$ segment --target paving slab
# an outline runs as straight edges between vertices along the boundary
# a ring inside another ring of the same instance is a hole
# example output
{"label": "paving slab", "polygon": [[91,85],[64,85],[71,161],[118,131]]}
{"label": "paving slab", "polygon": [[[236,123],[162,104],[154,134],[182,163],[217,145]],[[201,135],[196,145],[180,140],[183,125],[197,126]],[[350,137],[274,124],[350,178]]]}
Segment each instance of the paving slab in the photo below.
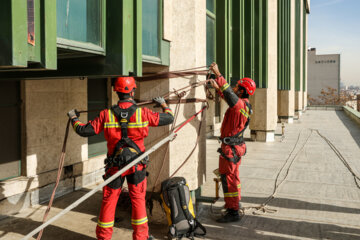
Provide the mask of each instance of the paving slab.
{"label": "paving slab", "polygon": [[[276,130],[276,137],[274,143],[248,142],[248,153],[242,160],[240,168],[240,176],[242,187],[242,206],[246,207],[245,214],[239,222],[227,224],[219,224],[214,220],[221,216],[221,212],[224,205],[223,196],[214,204],[198,203],[197,216],[206,227],[208,232],[205,239],[294,239],[360,239],[360,190],[356,185],[354,178],[344,164],[325,141],[317,134],[316,129],[333,143],[357,175],[360,171],[360,126],[348,118],[342,111],[314,110],[309,110],[302,115],[300,119],[285,125],[285,138],[281,137],[281,124]],[[101,191],[47,228],[42,239],[95,239],[95,228],[101,201]],[[0,239],[19,239],[39,225],[45,209],[45,204],[23,210],[19,214],[13,215],[4,220],[0,221]],[[211,172],[218,167],[218,155],[217,150],[219,143],[215,138],[207,139],[207,181],[202,188],[202,195],[207,196],[215,196],[214,174]],[[115,225],[113,239],[131,239],[130,213],[128,203],[121,203],[126,208],[119,208],[116,214],[120,219]],[[56,199],[49,217],[53,216],[91,189],[83,189]],[[150,232],[158,239],[166,239],[167,226],[150,223]],[[265,202],[274,191],[275,182],[279,185],[273,199],[267,205],[268,209],[276,212],[256,212],[254,208]],[[245,137],[249,138],[249,131],[245,131]]]}

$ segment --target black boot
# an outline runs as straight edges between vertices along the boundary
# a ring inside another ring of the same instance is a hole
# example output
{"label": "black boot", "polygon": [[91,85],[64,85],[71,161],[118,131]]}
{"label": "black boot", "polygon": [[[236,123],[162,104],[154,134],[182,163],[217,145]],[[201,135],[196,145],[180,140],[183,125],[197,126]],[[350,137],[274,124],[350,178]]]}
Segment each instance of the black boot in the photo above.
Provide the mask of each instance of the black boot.
{"label": "black boot", "polygon": [[224,217],[223,215],[223,217],[216,220],[217,222],[221,223],[236,222],[240,220],[240,216],[238,210],[229,209],[228,208]]}

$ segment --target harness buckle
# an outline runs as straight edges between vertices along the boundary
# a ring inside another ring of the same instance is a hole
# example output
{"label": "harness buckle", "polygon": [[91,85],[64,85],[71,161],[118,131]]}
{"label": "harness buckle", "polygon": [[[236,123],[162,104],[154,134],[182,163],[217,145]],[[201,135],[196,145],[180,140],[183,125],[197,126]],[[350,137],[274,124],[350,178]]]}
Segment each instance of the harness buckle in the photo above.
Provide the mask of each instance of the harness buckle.
{"label": "harness buckle", "polygon": [[121,118],[127,118],[128,116],[128,112],[121,112],[120,114]]}
{"label": "harness buckle", "polygon": [[230,140],[233,140],[229,137],[224,137],[226,138],[222,138],[224,139],[222,140],[224,144],[229,145],[233,142]]}

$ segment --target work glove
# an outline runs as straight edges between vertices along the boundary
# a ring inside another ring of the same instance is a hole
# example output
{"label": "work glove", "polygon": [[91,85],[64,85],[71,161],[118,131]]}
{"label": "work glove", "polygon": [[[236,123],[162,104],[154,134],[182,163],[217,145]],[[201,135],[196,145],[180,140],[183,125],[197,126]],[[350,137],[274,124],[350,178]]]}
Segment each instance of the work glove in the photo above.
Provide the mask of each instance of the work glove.
{"label": "work glove", "polygon": [[165,99],[163,97],[159,96],[160,97],[153,98],[153,101],[159,105],[161,106],[164,102],[165,104]]}
{"label": "work glove", "polygon": [[71,109],[73,110],[70,110],[67,114],[70,119],[72,119],[76,117],[79,117],[80,115],[80,113],[75,109]]}

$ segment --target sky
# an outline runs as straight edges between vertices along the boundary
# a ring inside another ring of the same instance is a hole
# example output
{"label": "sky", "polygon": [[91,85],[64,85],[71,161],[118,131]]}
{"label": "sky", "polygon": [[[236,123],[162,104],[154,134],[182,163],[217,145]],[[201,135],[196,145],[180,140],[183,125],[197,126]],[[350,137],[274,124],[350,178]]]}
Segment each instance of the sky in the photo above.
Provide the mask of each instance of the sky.
{"label": "sky", "polygon": [[360,86],[360,0],[310,0],[310,14],[308,17],[308,47],[316,48],[317,54],[331,54],[340,53],[341,73],[341,81],[346,85],[355,85]]}

